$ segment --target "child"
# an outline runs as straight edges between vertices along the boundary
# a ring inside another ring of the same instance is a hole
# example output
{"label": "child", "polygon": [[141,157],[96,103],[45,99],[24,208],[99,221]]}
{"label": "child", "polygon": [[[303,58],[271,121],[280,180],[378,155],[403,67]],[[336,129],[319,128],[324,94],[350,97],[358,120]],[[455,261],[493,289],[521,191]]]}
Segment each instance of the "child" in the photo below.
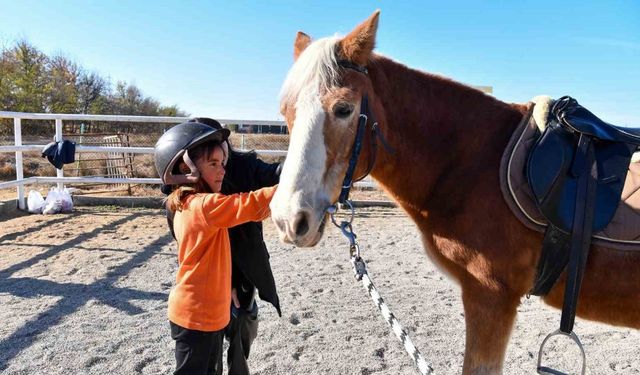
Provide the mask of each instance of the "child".
{"label": "child", "polygon": [[162,135],[156,144],[154,154],[157,170],[164,184],[174,186],[166,202],[167,209],[175,214],[173,227],[178,244],[178,269],[175,288],[170,292],[168,313],[171,329],[171,336],[176,342],[175,354],[177,364],[175,374],[220,374],[222,370],[222,346],[225,328],[230,320],[231,288],[231,259],[229,239],[227,228],[251,221],[261,221],[269,216],[269,203],[275,191],[275,186],[246,193],[225,196],[220,193],[228,151],[226,144],[229,133],[228,129],[214,129],[204,124],[189,122],[175,126]]}
{"label": "child", "polygon": [[[261,222],[249,222],[229,229],[232,261],[232,293],[231,320],[225,331],[225,338],[229,343],[227,351],[228,375],[250,375],[248,359],[253,341],[258,337],[258,317],[259,309],[255,297],[257,288],[261,299],[272,304],[281,317],[279,299],[269,260],[269,254],[264,241]],[[221,193],[226,194],[242,193],[278,184],[281,163],[268,163],[260,159],[254,151],[235,151],[228,140],[228,159]],[[216,129],[223,129],[219,122],[210,118],[199,117],[188,120],[210,126]]]}

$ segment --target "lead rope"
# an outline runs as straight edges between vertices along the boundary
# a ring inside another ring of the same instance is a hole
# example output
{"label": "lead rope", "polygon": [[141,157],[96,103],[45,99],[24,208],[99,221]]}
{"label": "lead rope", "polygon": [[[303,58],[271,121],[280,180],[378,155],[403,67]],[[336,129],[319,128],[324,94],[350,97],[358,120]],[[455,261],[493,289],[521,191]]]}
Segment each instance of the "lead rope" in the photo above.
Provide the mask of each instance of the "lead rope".
{"label": "lead rope", "polygon": [[351,210],[349,221],[342,221],[338,225],[334,216],[337,212],[337,206],[331,206],[326,210],[330,215],[332,223],[341,230],[343,234],[349,241],[349,246],[350,259],[356,279],[362,282],[364,287],[367,291],[396,336],[398,337],[406,351],[413,360],[422,375],[433,375],[434,371],[431,363],[427,362],[419,351],[414,345],[407,332],[395,316],[391,311],[378,292],[368,274],[365,263],[360,254],[360,249],[356,239],[357,235],[353,232],[352,223],[355,215],[355,211],[350,200],[345,200],[346,204]]}

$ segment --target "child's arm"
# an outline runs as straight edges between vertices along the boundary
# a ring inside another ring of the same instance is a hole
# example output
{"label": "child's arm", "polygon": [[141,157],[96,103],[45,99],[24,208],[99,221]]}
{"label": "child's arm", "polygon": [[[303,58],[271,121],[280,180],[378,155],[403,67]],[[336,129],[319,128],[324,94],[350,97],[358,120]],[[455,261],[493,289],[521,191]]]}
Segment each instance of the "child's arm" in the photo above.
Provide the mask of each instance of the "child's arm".
{"label": "child's arm", "polygon": [[229,195],[215,194],[207,194],[203,201],[203,215],[208,224],[215,227],[223,228],[227,228],[252,221],[261,221],[269,217],[270,213],[269,204],[276,190],[277,185],[245,193],[241,193]]}

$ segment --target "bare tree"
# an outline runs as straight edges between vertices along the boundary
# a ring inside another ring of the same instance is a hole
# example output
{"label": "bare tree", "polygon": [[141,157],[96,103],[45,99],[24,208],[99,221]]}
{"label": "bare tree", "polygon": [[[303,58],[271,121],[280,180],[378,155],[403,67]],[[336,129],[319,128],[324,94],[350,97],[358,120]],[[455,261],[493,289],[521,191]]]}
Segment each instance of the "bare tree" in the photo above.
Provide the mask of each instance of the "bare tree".
{"label": "bare tree", "polygon": [[[78,79],[76,85],[78,104],[78,109],[80,113],[84,114],[88,113],[90,108],[102,97],[108,95],[108,91],[109,83],[98,74],[94,72],[89,72],[81,71]],[[100,113],[101,108],[96,108],[96,113]]]}
{"label": "bare tree", "polygon": [[77,103],[77,93],[76,86],[78,77],[80,73],[80,69],[76,63],[71,61],[62,55],[57,55],[49,59],[48,70],[48,83],[46,92],[45,109],[48,112],[65,113],[72,113],[76,111]]}

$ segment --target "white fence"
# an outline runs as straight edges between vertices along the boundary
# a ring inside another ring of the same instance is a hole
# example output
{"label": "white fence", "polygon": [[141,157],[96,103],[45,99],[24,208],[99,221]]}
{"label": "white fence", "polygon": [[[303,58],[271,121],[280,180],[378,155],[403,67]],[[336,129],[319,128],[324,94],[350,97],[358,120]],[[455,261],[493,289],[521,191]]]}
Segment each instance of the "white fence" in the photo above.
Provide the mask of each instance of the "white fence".
{"label": "white fence", "polygon": [[[59,142],[63,140],[63,121],[93,121],[116,122],[131,122],[165,124],[178,124],[189,119],[185,117],[124,116],[116,115],[92,115],[27,113],[0,111],[0,118],[8,118],[13,119],[14,127],[14,146],[0,146],[0,153],[15,152],[16,172],[16,180],[0,183],[0,189],[16,187],[17,191],[18,206],[21,210],[25,210],[25,200],[24,185],[35,183],[55,183],[62,189],[64,183],[90,183],[123,184],[133,183],[146,184],[160,184],[161,180],[157,178],[119,178],[97,177],[64,177],[62,169],[56,169],[56,177],[36,177],[24,178],[23,169],[23,152],[30,151],[41,151],[45,145],[30,144],[25,146],[22,142],[22,119],[37,120],[55,120],[55,141]],[[153,147],[120,147],[86,146],[78,145],[75,151],[79,153],[128,153],[153,154]],[[285,126],[287,125],[282,121],[241,120],[229,119],[217,119],[222,124]],[[286,156],[286,150],[255,150],[259,154],[265,156]],[[358,183],[359,186],[375,186],[370,180]]]}

